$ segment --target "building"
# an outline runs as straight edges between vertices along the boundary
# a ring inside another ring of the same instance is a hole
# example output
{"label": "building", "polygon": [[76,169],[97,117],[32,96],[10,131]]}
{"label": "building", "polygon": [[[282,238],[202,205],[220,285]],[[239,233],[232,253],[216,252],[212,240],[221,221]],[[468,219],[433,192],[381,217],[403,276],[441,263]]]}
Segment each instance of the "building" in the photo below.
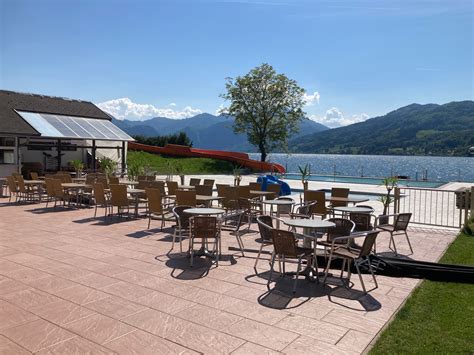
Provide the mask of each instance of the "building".
{"label": "building", "polygon": [[0,177],[9,175],[13,172],[24,172],[29,169],[41,172],[56,171],[70,168],[70,161],[78,159],[82,160],[88,169],[94,170],[98,169],[98,160],[102,157],[108,157],[116,161],[120,170],[124,173],[126,166],[127,142],[134,140],[111,122],[111,117],[92,103],[85,101],[0,90]]}

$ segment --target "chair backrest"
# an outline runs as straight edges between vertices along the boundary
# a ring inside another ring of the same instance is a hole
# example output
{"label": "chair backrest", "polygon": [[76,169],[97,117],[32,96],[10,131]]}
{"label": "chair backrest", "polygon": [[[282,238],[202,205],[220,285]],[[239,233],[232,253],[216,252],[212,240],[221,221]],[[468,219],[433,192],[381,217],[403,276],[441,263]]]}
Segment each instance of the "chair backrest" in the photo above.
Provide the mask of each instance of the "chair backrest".
{"label": "chair backrest", "polygon": [[109,186],[111,194],[111,198],[110,201],[112,206],[128,206],[129,202],[127,192],[127,187],[126,185],[118,184],[110,184]]}
{"label": "chair backrest", "polygon": [[11,176],[7,176],[7,181],[8,187],[10,191],[10,193],[16,193],[18,190],[17,184],[14,176],[13,175]]}
{"label": "chair backrest", "polygon": [[149,212],[154,213],[160,214],[163,213],[162,197],[160,189],[156,188],[146,188],[146,194],[148,201],[148,206]]}
{"label": "chair backrest", "polygon": [[107,178],[105,175],[101,175],[96,177],[96,183],[101,183],[104,187],[106,189],[110,188],[109,187],[109,183]]}
{"label": "chair backrest", "polygon": [[237,186],[236,188],[237,192],[237,196],[239,199],[242,198],[248,199],[251,198],[250,191],[250,186],[247,186],[243,185],[241,186]]}
{"label": "chair backrest", "polygon": [[137,186],[138,189],[145,189],[149,187],[152,187],[150,186],[154,183],[152,181],[144,180],[139,180]]}
{"label": "chair backrest", "polygon": [[223,207],[229,209],[237,209],[238,207],[238,191],[236,187],[234,186],[224,186],[223,189],[223,197],[224,197],[221,202]]}
{"label": "chair backrest", "polygon": [[50,178],[46,177],[45,180],[46,189],[46,193],[48,197],[55,197],[55,192],[53,178]]}
{"label": "chair backrest", "polygon": [[280,184],[276,183],[278,184],[267,184],[267,191],[275,193],[274,194],[274,198],[275,198],[280,195],[281,188]]}
{"label": "chair backrest", "polygon": [[30,172],[30,176],[32,180],[38,180],[39,178],[39,176],[37,172],[32,172],[34,171]]}
{"label": "chair backrest", "polygon": [[[349,189],[347,188],[332,188],[331,193],[331,197],[336,197],[347,198],[349,195]],[[348,203],[347,202],[337,201],[332,201],[331,204],[334,207],[347,206]]]}
{"label": "chair backrest", "polygon": [[191,186],[195,186],[200,184],[201,179],[197,178],[191,178],[189,182],[190,187]]}
{"label": "chair backrest", "polygon": [[94,183],[93,186],[93,191],[94,195],[95,203],[99,205],[105,205],[106,203],[105,192],[104,187],[102,183]]}
{"label": "chair backrest", "polygon": [[70,174],[66,172],[62,172],[61,174],[57,174],[59,179],[64,183],[72,183],[72,178]]}
{"label": "chair backrest", "polygon": [[185,212],[185,210],[194,207],[192,206],[183,205],[181,206],[175,206],[172,210],[172,212],[176,219],[176,222],[179,228],[182,228],[187,229],[189,226],[189,219],[193,216]]}
{"label": "chair backrest", "polygon": [[162,197],[166,196],[165,182],[163,181],[157,181],[155,180],[150,182],[150,188],[154,188],[159,189]]}
{"label": "chair backrest", "polygon": [[249,184],[251,192],[252,191],[261,191],[262,189],[262,184],[258,182],[250,182]]}
{"label": "chair backrest", "polygon": [[203,184],[204,185],[213,187],[214,185],[215,180],[213,179],[204,179]]}
{"label": "chair backrest", "polygon": [[119,177],[114,176],[110,176],[109,179],[109,184],[119,184]]}
{"label": "chair backrest", "polygon": [[354,222],[355,226],[354,231],[369,231],[373,229],[371,222],[372,215],[368,213],[357,213],[351,212],[350,215],[350,220]]}
{"label": "chair backrest", "polygon": [[[336,226],[328,228],[327,235],[327,241],[331,243],[334,238],[345,236],[350,236],[354,230],[355,226],[354,222],[348,219],[342,218],[331,218],[327,221],[334,223]],[[347,241],[342,241],[339,243],[345,244]]]}
{"label": "chair backrest", "polygon": [[190,230],[191,238],[200,239],[215,239],[218,233],[217,224],[217,218],[213,216],[196,216],[191,218],[190,219]]}
{"label": "chair backrest", "polygon": [[[293,206],[294,205],[280,205],[279,208],[280,214],[289,214],[292,212]],[[279,200],[290,201],[294,203],[295,202],[292,197],[286,196],[280,196],[275,199]]]}
{"label": "chair backrest", "polygon": [[297,241],[293,233],[294,232],[284,230],[274,229],[272,231],[272,237],[274,248],[275,254],[282,256],[293,258],[297,257]]}
{"label": "chair backrest", "polygon": [[54,178],[56,179],[52,179],[52,183],[54,191],[54,196],[58,198],[61,198],[65,196],[64,188],[62,186],[62,179],[58,178]]}
{"label": "chair backrest", "polygon": [[13,173],[12,174],[13,178],[14,176],[15,182],[18,178],[18,177],[22,176],[22,174],[15,172]]}
{"label": "chair backrest", "polygon": [[309,218],[311,218],[316,208],[317,202],[315,201],[310,201],[299,205],[296,209],[295,213],[301,216],[305,216]]}
{"label": "chair backrest", "polygon": [[379,231],[369,231],[364,239],[364,241],[360,250],[359,257],[364,257],[369,256],[371,252],[375,243],[377,237],[379,233]]}
{"label": "chair backrest", "polygon": [[224,197],[225,191],[225,187],[227,187],[230,185],[222,184],[216,184],[217,192],[218,196],[220,197]]}
{"label": "chair backrest", "polygon": [[212,196],[213,190],[213,186],[211,185],[196,185],[195,187],[195,191],[197,195],[210,196]]}
{"label": "chair backrest", "polygon": [[19,177],[18,175],[16,180],[18,187],[18,191],[22,193],[26,193],[27,192],[26,187],[25,185],[23,176],[20,175]]}
{"label": "chair backrest", "polygon": [[176,191],[178,190],[178,183],[174,181],[167,181],[166,184],[168,191],[168,195],[176,195]]}
{"label": "chair backrest", "polygon": [[272,237],[273,223],[272,217],[264,215],[257,217],[257,222],[260,234],[261,237],[263,241],[268,242],[272,241]]}
{"label": "chair backrest", "polygon": [[412,215],[412,213],[401,213],[395,216],[394,225],[394,231],[405,231],[407,228]]}
{"label": "chair backrest", "polygon": [[156,181],[156,176],[154,175],[148,175],[146,179],[148,180],[146,181]]}
{"label": "chair backrest", "polygon": [[313,210],[313,214],[315,214],[323,216],[327,214],[326,201],[326,196],[324,191],[308,190],[306,190],[304,194],[304,200],[305,202],[309,202],[313,201],[317,203],[315,205]]}
{"label": "chair backrest", "polygon": [[176,193],[176,201],[177,205],[182,205],[193,206],[195,207],[197,203],[196,198],[196,191],[191,191],[177,190]]}
{"label": "chair backrest", "polygon": [[88,185],[93,185],[96,181],[96,176],[93,174],[87,174],[86,177],[85,184]]}
{"label": "chair backrest", "polygon": [[142,181],[147,181],[147,179],[148,179],[146,175],[139,175],[137,179],[139,182]]}

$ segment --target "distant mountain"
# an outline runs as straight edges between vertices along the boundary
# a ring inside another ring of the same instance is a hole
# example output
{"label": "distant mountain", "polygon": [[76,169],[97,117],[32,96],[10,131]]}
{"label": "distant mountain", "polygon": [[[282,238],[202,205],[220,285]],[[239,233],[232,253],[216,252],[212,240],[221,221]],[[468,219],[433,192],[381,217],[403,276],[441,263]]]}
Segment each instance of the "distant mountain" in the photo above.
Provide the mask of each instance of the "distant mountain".
{"label": "distant mountain", "polygon": [[417,155],[451,155],[464,156],[469,155],[469,148],[474,146],[474,101],[450,102],[444,105],[430,104],[424,105],[412,104],[393,111],[383,116],[372,118],[360,123],[307,135],[292,141],[290,145],[294,152],[307,153],[362,154]]}
{"label": "distant mountain", "polygon": [[[233,118],[224,115],[216,116],[207,113],[203,113],[190,118],[177,120],[162,117],[158,117],[143,121],[118,120],[114,118],[113,122],[130,135],[141,135],[150,137],[152,136],[167,135],[179,132],[185,132],[193,142],[193,146],[199,148],[241,151],[250,152],[255,151],[255,148],[248,143],[246,135],[236,134],[232,131]],[[300,123],[300,131],[291,138],[296,138],[306,134],[326,130],[329,128],[312,120],[306,119]]]}

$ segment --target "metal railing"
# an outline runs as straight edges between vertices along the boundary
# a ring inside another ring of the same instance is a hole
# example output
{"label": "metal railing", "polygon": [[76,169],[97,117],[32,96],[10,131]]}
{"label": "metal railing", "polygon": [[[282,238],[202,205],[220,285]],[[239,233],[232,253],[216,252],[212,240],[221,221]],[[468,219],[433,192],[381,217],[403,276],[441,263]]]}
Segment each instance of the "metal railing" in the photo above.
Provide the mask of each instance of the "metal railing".
{"label": "metal railing", "polygon": [[424,188],[399,187],[395,189],[395,200],[394,207],[396,212],[403,213],[408,212],[412,213],[411,223],[456,228],[460,228],[468,218],[472,204],[468,202],[471,197],[459,198],[460,190],[447,190]]}

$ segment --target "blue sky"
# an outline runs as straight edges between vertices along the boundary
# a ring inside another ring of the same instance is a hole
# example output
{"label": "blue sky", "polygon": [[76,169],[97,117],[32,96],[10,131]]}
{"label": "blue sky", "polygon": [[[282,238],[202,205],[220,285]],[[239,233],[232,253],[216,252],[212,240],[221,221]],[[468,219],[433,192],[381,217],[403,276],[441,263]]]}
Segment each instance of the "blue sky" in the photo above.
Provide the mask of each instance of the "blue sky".
{"label": "blue sky", "polygon": [[469,0],[321,0],[171,0],[167,1],[119,0],[0,0],[0,88],[89,100],[99,104],[121,118],[142,119],[159,115],[181,118],[201,112],[214,113],[223,102],[218,95],[224,91],[225,78],[246,74],[251,68],[266,62],[296,81],[308,92],[308,104],[304,110],[314,119],[331,126],[343,125],[385,113],[411,103],[443,103],[473,98],[473,2]]}

